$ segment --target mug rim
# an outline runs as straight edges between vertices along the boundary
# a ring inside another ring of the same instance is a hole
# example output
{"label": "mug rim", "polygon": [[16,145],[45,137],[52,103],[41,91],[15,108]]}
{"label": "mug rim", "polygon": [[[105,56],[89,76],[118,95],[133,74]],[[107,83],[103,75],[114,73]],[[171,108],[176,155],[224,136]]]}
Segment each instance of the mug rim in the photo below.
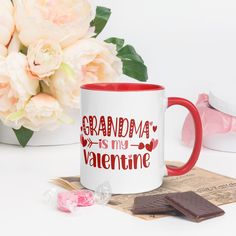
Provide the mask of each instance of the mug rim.
{"label": "mug rim", "polygon": [[151,91],[160,91],[166,89],[162,86],[157,84],[143,83],[129,83],[121,82],[119,83],[115,82],[112,82],[108,83],[94,83],[82,85],[80,88],[85,90],[98,91],[120,92],[132,92]]}

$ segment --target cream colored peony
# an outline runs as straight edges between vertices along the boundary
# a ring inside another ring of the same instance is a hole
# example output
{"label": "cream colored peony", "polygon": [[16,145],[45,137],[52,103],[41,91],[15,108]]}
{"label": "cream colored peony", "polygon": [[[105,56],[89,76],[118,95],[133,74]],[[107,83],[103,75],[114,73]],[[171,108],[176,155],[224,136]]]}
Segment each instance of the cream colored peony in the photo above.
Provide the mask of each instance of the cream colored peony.
{"label": "cream colored peony", "polygon": [[7,49],[6,47],[10,41],[12,35],[14,31],[14,27],[13,10],[13,6],[11,1],[9,0],[1,0],[0,7],[0,56],[6,56],[7,54]]}
{"label": "cream colored peony", "polygon": [[8,52],[6,47],[5,46],[0,44],[0,56],[4,57],[8,55],[7,54]]}
{"label": "cream colored peony", "polygon": [[116,48],[113,44],[109,44],[104,42],[97,39],[92,38],[90,39],[85,39],[81,40],[67,48],[63,52],[63,62],[60,68],[51,79],[49,83],[50,83],[51,90],[55,97],[59,100],[62,105],[72,108],[79,108],[80,86],[84,84],[96,82],[105,82],[114,81],[118,79],[122,72],[122,63],[120,59],[116,56],[117,53]]}
{"label": "cream colored peony", "polygon": [[15,31],[10,42],[8,46],[8,54],[12,53],[13,52],[19,52],[21,48],[21,46],[22,46],[18,36],[17,32]]}
{"label": "cream colored peony", "polygon": [[39,77],[39,79],[43,79],[55,73],[56,70],[60,67],[62,60],[62,51],[60,45],[56,41],[48,40],[40,40],[30,45],[28,49],[27,57],[31,73]]}
{"label": "cream colored peony", "polygon": [[59,41],[62,47],[65,47],[84,37],[88,33],[90,25],[92,18],[92,8],[87,0],[14,0],[15,9],[15,17],[17,28],[19,32],[19,37],[22,42],[26,47],[40,39],[50,39],[55,41]]}
{"label": "cream colored peony", "polygon": [[31,98],[27,105],[25,106],[24,115],[24,127],[25,127],[34,131],[38,131],[42,129],[45,129],[52,130],[56,128],[61,124],[61,120],[60,120],[63,115],[63,110],[57,100],[53,97],[45,93],[39,93],[39,94]]}
{"label": "cream colored peony", "polygon": [[27,103],[31,97],[37,93],[38,88],[39,84],[38,80],[32,79],[30,75],[27,70],[28,66],[27,65],[27,61],[26,56],[20,53],[12,53],[5,58],[0,58],[0,118],[3,122],[5,124],[14,128],[18,128],[22,125],[21,120],[23,113],[24,108]]}

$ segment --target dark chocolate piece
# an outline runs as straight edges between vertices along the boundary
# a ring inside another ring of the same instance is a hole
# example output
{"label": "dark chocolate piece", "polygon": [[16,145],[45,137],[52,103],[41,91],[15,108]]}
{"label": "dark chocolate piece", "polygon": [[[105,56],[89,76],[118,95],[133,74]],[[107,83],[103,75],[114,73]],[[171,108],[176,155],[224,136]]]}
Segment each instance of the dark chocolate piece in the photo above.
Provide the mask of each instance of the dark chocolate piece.
{"label": "dark chocolate piece", "polygon": [[176,210],[168,204],[166,198],[165,200],[165,196],[168,194],[156,194],[158,195],[153,195],[136,197],[134,200],[134,203],[132,211],[135,214],[156,214],[171,213],[176,212]]}
{"label": "dark chocolate piece", "polygon": [[196,222],[200,222],[211,218],[223,215],[225,212],[220,208],[216,206],[204,198],[197,194],[191,191],[187,192],[170,194],[165,196],[166,199],[169,204],[170,205],[174,208],[180,212],[188,219]]}

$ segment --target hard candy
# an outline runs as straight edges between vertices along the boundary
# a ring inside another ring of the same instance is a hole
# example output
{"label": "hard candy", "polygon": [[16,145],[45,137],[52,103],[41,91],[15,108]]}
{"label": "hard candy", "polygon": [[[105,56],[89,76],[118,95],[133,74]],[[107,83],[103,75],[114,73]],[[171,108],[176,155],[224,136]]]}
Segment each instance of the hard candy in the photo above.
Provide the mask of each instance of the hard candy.
{"label": "hard candy", "polygon": [[61,212],[73,213],[75,210],[78,204],[78,197],[75,191],[68,191],[66,192],[62,192],[58,193],[57,198],[57,206],[58,210],[63,211]]}
{"label": "hard candy", "polygon": [[77,206],[80,207],[84,207],[93,205],[95,201],[94,194],[92,191],[88,190],[77,190],[79,191],[74,191],[74,192],[77,196],[78,201]]}

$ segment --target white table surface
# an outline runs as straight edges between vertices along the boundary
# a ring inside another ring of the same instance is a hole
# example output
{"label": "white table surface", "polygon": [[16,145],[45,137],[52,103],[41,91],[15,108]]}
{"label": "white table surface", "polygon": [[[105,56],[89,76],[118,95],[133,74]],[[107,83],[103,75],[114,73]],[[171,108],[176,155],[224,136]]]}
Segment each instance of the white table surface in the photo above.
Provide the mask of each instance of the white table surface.
{"label": "white table surface", "polygon": [[[171,233],[178,235],[205,235],[208,233],[211,235],[220,235],[224,234],[228,236],[236,236],[236,227],[233,222],[236,221],[236,204],[230,204],[221,207],[227,212],[224,216],[209,220],[198,224],[174,217],[169,217],[157,220],[149,221],[142,220],[105,206],[94,206],[86,208],[80,208],[74,215],[64,214],[46,205],[42,201],[42,193],[53,186],[47,181],[58,176],[70,176],[79,174],[79,145],[60,146],[52,147],[28,147],[24,149],[16,146],[0,145],[0,184],[1,188],[0,197],[0,236],[47,236],[51,235],[56,236],[85,235],[142,235],[146,234],[153,235],[171,235]],[[236,178],[236,154],[216,152],[211,150],[203,149],[202,153],[197,165],[209,170]],[[180,125],[176,126],[176,122],[171,122],[174,110],[168,113],[166,136],[166,159],[171,160],[186,160],[191,150],[181,144],[179,137],[180,129]]]}

